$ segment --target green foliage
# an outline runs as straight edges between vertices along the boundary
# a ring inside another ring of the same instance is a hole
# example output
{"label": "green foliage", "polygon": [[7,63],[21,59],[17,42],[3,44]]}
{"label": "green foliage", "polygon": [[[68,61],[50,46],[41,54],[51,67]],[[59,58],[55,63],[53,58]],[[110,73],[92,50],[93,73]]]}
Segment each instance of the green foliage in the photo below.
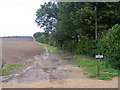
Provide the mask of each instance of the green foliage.
{"label": "green foliage", "polygon": [[98,79],[103,80],[112,80],[113,76],[114,77],[119,75],[107,73],[105,74],[100,74],[101,77]]}
{"label": "green foliage", "polygon": [[[61,48],[62,45],[64,45],[65,50],[76,53],[81,54],[92,56],[96,54],[103,54],[105,57],[106,64],[110,64],[112,66],[116,68],[119,68],[120,64],[120,57],[118,54],[120,53],[119,42],[119,30],[118,25],[116,26],[114,26],[117,22],[118,23],[120,23],[120,3],[111,3],[107,2],[101,3],[96,3],[76,2],[60,2],[56,3],[52,2],[47,2],[49,3],[44,3],[44,4],[40,6],[36,13],[37,19],[36,17],[36,22],[40,28],[44,27],[44,31],[47,33],[38,33],[34,35],[35,39],[39,42],[44,43]],[[97,13],[98,31],[98,41],[95,40],[95,12],[94,10],[96,5],[97,9]],[[111,28],[113,29],[109,29],[113,26],[115,27]]]}
{"label": "green foliage", "polygon": [[92,55],[93,54],[92,51],[93,53],[94,44],[94,40],[90,40],[90,39],[84,36],[85,37],[81,37],[81,41],[80,39],[79,43],[76,44],[75,52],[81,54]]}
{"label": "green foliage", "polygon": [[48,34],[43,32],[38,32],[33,35],[36,41],[43,43],[47,43],[48,41]]}
{"label": "green foliage", "polygon": [[106,2],[104,3],[97,3],[96,5],[98,9],[97,10],[98,20],[99,26],[98,24],[99,32],[107,30],[111,28],[113,28],[111,27],[118,23],[120,23],[120,3],[114,3]]}
{"label": "green foliage", "polygon": [[108,63],[108,64],[112,64],[110,65],[116,68],[119,68],[120,70],[120,54],[119,56],[120,52],[120,44],[119,46],[120,42],[120,25],[118,24],[117,24],[113,26],[107,33],[103,34],[101,38],[98,42],[98,49],[99,53],[104,55],[106,60]]}
{"label": "green foliage", "polygon": [[58,51],[56,47],[50,46],[50,45],[37,42],[35,42],[47,48],[48,52],[53,51],[55,52]]}
{"label": "green foliage", "polygon": [[91,8],[89,3],[71,3],[68,2],[64,3],[58,3],[59,9],[58,16],[60,20],[58,20],[58,27],[57,25],[58,30],[55,32],[55,36],[56,40],[59,44],[63,44],[65,45],[65,49],[69,51],[78,53],[83,54],[90,54],[90,55],[92,54],[92,50],[94,42],[93,37],[94,39],[94,30],[92,24],[93,20],[93,16],[94,12],[93,14],[92,8]]}
{"label": "green foliage", "polygon": [[22,64],[9,64],[5,66],[0,69],[1,74],[4,75],[10,74],[14,69],[15,68],[22,66],[24,65]]}
{"label": "green foliage", "polygon": [[47,2],[49,3],[44,3],[44,5],[41,5],[39,9],[37,10],[36,15],[37,16],[36,20],[35,20],[38,26],[40,26],[40,28],[44,28],[44,30],[47,34],[48,33],[55,29],[56,27],[57,20],[57,16],[58,8],[56,4],[51,2]]}

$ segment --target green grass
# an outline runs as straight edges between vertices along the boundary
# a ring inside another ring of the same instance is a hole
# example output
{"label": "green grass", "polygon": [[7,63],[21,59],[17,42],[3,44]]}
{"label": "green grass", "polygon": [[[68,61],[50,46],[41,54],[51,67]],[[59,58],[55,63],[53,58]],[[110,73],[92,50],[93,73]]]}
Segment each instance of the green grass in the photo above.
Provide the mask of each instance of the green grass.
{"label": "green grass", "polygon": [[48,66],[50,64],[43,64],[43,66]]}
{"label": "green grass", "polygon": [[118,71],[119,70],[114,69],[109,66],[110,67],[106,67],[106,66],[103,59],[100,63],[100,72],[101,72],[98,78],[97,73],[97,59],[89,57],[82,55],[76,55],[75,54],[74,59],[73,65],[76,66],[80,65],[80,66],[84,67],[85,71],[87,71],[87,73],[83,73],[86,75],[91,78],[97,78],[101,80],[109,80],[113,79],[111,78],[119,75],[117,75]]}
{"label": "green grass", "polygon": [[0,71],[2,75],[8,75],[9,74],[16,68],[23,66],[23,64],[10,64],[3,66],[0,70]]}
{"label": "green grass", "polygon": [[49,53],[51,50],[55,52],[57,51],[57,48],[49,45],[47,44],[40,43],[36,41],[34,42],[42,46],[47,48]]}
{"label": "green grass", "polygon": [[[62,55],[63,51],[56,47],[48,45],[49,44],[40,43],[36,41],[34,42],[36,43],[46,48],[47,48],[48,52],[52,51],[60,55],[61,53]],[[65,50],[64,52],[66,52]]]}

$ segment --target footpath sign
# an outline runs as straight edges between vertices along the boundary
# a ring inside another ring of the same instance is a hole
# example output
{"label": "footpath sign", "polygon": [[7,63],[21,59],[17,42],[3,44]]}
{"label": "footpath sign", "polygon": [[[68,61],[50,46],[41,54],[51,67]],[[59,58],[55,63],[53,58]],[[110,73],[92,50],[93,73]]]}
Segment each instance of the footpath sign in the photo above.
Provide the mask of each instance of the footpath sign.
{"label": "footpath sign", "polygon": [[96,55],[95,57],[99,59],[104,57],[102,56],[104,55]]}
{"label": "footpath sign", "polygon": [[100,74],[100,59],[104,58],[103,57],[103,55],[95,55],[95,58],[99,59],[98,60],[98,69],[97,76],[101,75]]}

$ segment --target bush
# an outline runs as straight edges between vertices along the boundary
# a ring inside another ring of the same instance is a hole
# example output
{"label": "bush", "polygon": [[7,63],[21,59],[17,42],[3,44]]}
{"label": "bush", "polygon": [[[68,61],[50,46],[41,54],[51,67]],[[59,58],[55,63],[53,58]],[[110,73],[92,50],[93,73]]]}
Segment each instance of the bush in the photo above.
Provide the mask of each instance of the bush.
{"label": "bush", "polygon": [[80,42],[76,45],[77,46],[73,48],[75,48],[75,52],[79,54],[83,54],[92,55],[93,53],[94,44],[94,40],[92,40],[84,36],[83,38],[82,36]]}
{"label": "bush", "polygon": [[48,37],[47,33],[43,32],[38,32],[33,35],[36,41],[40,42],[41,43],[48,43],[48,39],[47,35]]}
{"label": "bush", "polygon": [[70,41],[66,41],[64,42],[65,48],[65,50],[72,52],[74,52],[74,50],[75,46],[76,46],[74,42]]}
{"label": "bush", "polygon": [[102,36],[101,40],[100,38],[97,44],[99,54],[103,54],[104,55],[107,62],[109,64],[113,67],[116,68],[120,69],[120,54],[119,56],[120,52],[120,44],[119,46],[120,42],[120,25],[118,24],[117,24],[113,26],[108,32],[103,35]]}

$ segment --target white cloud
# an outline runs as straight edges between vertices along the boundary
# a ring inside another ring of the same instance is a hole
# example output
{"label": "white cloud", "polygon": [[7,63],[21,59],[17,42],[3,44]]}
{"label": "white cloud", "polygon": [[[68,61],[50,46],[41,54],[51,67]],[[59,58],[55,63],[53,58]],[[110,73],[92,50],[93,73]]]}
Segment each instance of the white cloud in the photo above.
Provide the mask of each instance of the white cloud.
{"label": "white cloud", "polygon": [[0,36],[22,35],[34,35],[32,34],[39,31],[43,31],[43,30],[39,28],[35,22],[36,16],[37,15],[35,15],[38,8],[40,8],[40,4],[44,4],[44,2],[48,2],[50,0],[0,0]]}

